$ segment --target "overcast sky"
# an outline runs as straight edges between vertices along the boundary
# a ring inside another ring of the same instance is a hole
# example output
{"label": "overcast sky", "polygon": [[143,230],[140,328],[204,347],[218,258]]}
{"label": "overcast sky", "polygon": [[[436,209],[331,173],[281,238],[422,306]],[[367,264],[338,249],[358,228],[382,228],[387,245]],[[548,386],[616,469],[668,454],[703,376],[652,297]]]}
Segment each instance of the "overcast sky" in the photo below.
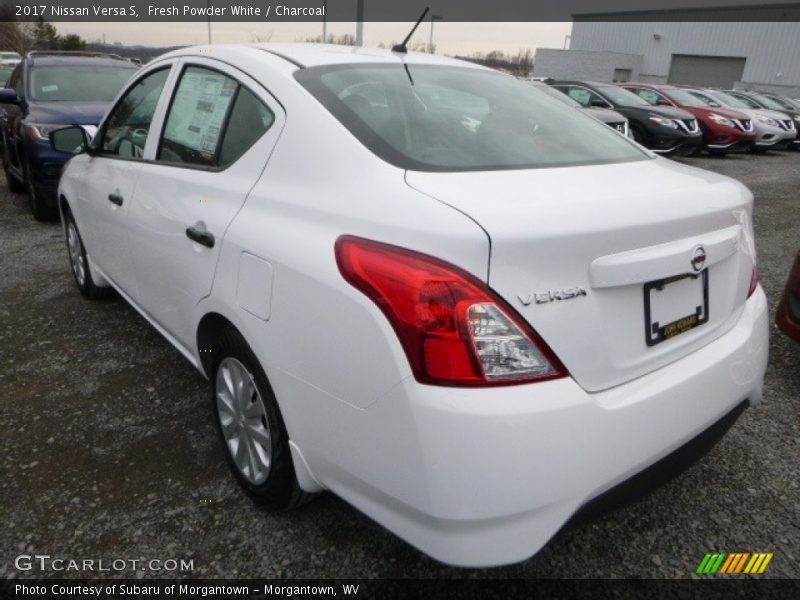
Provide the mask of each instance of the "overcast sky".
{"label": "overcast sky", "polygon": [[[543,47],[548,48],[562,48],[571,28],[571,23],[482,23],[436,22],[434,28],[434,41],[440,54],[468,54],[498,50],[515,53],[520,49]],[[56,23],[59,33],[76,33],[90,41],[102,40],[104,34],[107,43],[120,42],[127,45],[173,46],[207,43],[207,23],[88,23]],[[264,41],[291,42],[322,34],[322,23],[248,23],[212,23],[212,42],[219,43]],[[372,46],[401,41],[412,27],[412,23],[368,23],[364,25],[365,45]],[[328,23],[328,34],[355,33],[355,23]],[[430,23],[423,23],[411,41],[427,43],[430,35]]]}

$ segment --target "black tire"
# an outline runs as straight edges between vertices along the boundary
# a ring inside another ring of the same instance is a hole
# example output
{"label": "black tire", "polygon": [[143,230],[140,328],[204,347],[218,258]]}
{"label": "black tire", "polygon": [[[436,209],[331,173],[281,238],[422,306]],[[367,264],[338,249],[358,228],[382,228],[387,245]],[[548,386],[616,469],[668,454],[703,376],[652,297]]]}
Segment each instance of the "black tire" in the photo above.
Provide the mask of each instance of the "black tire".
{"label": "black tire", "polygon": [[53,221],[57,219],[57,210],[53,207],[47,205],[45,200],[42,195],[37,189],[36,185],[32,178],[31,171],[29,164],[25,162],[23,167],[25,176],[25,185],[29,200],[30,207],[35,220],[42,222],[47,221]]}
{"label": "black tire", "polygon": [[[228,328],[214,348],[206,350],[213,352],[213,367],[210,381],[212,409],[216,426],[230,470],[244,492],[256,503],[270,511],[284,511],[292,509],[310,500],[315,495],[303,491],[298,484],[292,460],[288,435],[274,394],[260,363],[239,332]],[[218,399],[218,374],[221,366],[226,359],[233,359],[243,365],[255,385],[257,392],[250,397],[253,407],[260,401],[267,417],[262,423],[269,431],[271,457],[268,474],[263,482],[253,483],[236,463],[223,431],[222,416],[217,407]]]}
{"label": "black tire", "polygon": [[23,193],[26,191],[26,187],[24,183],[16,178],[10,171],[7,157],[5,151],[3,153],[3,168],[9,190],[14,193]]}
{"label": "black tire", "polygon": [[84,245],[78,229],[73,217],[69,211],[65,210],[64,217],[65,235],[71,271],[80,293],[87,299],[96,300],[113,296],[113,288],[97,286],[93,280],[89,267]]}

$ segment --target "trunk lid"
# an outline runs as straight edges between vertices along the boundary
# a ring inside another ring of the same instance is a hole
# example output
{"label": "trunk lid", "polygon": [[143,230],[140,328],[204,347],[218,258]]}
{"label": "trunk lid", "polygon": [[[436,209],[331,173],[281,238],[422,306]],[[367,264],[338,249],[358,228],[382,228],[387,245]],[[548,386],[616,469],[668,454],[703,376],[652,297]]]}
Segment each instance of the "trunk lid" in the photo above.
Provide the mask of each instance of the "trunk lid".
{"label": "trunk lid", "polygon": [[[660,158],[630,163],[535,170],[447,173],[407,172],[408,185],[472,217],[487,233],[491,241],[488,284],[533,326],[584,389],[596,392],[629,381],[676,360],[709,343],[733,326],[744,307],[755,258],[750,215],[752,195],[736,180]],[[699,274],[691,262],[699,263],[699,253],[705,258]],[[686,274],[695,276],[670,282],[670,278]],[[660,287],[650,282],[665,280]]]}

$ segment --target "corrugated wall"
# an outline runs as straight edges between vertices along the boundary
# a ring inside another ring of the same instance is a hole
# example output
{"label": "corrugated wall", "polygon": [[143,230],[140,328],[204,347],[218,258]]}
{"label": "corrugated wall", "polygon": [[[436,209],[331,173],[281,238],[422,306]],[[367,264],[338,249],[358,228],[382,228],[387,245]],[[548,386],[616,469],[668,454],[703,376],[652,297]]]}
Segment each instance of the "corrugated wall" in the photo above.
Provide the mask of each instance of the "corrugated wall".
{"label": "corrugated wall", "polygon": [[641,75],[652,80],[665,79],[669,73],[672,54],[690,54],[716,56],[745,57],[746,61],[742,82],[746,84],[800,88],[800,22],[720,22],[716,23],[696,22],[574,22],[570,47],[575,50],[599,50],[642,55]]}

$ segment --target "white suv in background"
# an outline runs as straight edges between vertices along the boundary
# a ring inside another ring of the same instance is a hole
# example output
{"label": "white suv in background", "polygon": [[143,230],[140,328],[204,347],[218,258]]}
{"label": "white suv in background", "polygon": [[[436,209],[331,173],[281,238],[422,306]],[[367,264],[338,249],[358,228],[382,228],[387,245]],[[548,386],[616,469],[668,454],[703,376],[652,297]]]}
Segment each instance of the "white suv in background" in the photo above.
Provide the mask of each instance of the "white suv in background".
{"label": "white suv in background", "polygon": [[522,81],[476,65],[430,55],[300,44],[219,46],[181,49],[149,63],[122,92],[90,145],[80,127],[53,132],[53,146],[76,153],[61,179],[59,198],[74,278],[83,295],[95,299],[114,287],[209,380],[219,432],[233,475],[252,498],[276,510],[293,506],[315,491],[331,490],[412,544],[441,561],[469,567],[518,562],[536,553],[566,522],[630,479],[692,454],[723,433],[747,404],[760,401],[768,349],[767,304],[756,277],[750,191],[732,179],[659,158],[598,122]]}
{"label": "white suv in background", "polygon": [[19,53],[15,52],[0,52],[0,65],[7,66],[15,66],[21,62],[22,57]]}

